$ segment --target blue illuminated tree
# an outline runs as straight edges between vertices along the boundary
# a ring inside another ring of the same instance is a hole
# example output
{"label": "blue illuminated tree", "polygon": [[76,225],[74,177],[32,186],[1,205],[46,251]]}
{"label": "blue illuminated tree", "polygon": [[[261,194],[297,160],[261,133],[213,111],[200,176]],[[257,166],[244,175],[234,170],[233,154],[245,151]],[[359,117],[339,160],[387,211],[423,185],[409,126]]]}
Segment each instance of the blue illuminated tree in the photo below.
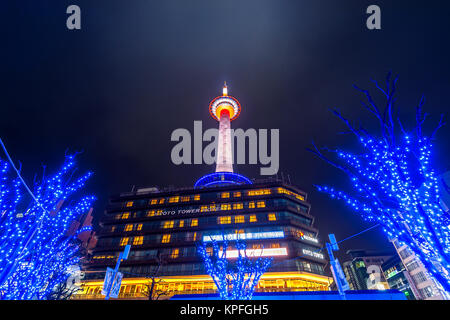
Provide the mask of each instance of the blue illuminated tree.
{"label": "blue illuminated tree", "polygon": [[442,116],[438,125],[427,135],[422,128],[427,114],[422,114],[423,96],[416,108],[415,129],[406,131],[399,119],[394,116],[395,93],[397,77],[393,78],[389,72],[384,89],[376,81],[372,80],[385,101],[382,110],[378,107],[369,91],[354,87],[365,96],[366,101],[361,101],[362,106],[374,115],[379,125],[378,134],[372,134],[360,125],[355,126],[337,110],[331,110],[348,127],[359,143],[359,151],[349,152],[339,149],[331,150],[327,148],[318,149],[315,145],[309,150],[346,174],[350,179],[353,187],[350,194],[328,186],[316,186],[319,190],[346,202],[367,221],[378,222],[390,239],[397,238],[399,242],[407,245],[417,256],[425,266],[430,274],[439,282],[446,291],[450,293],[450,259],[449,254],[450,246],[450,223],[449,214],[442,205],[435,169],[432,164],[433,141],[437,130],[443,125]]}
{"label": "blue illuminated tree", "polygon": [[77,264],[80,257],[78,253],[79,247],[78,234],[87,230],[81,227],[75,234],[67,232],[73,221],[79,218],[88,211],[94,199],[93,195],[82,197],[77,194],[90,176],[90,172],[79,177],[75,177],[75,155],[67,155],[61,169],[55,174],[35,181],[31,191],[20,176],[20,170],[10,163],[0,159],[0,299],[45,299],[57,285],[65,281],[69,276],[68,267]]}
{"label": "blue illuminated tree", "polygon": [[235,243],[235,248],[238,256],[234,259],[227,258],[227,251],[229,244],[225,237],[223,237],[224,241],[218,242],[214,240],[208,243],[203,241],[198,247],[198,251],[204,262],[206,272],[212,277],[222,300],[250,300],[261,277],[271,265],[273,258],[251,257],[247,256],[246,245],[243,241],[237,240]]}

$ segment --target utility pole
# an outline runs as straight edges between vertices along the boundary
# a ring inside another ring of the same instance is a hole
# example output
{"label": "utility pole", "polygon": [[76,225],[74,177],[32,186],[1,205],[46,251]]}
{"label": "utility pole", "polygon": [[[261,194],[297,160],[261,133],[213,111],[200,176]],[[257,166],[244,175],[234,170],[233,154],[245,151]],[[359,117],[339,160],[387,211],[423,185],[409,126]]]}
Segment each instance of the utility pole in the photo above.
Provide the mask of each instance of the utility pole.
{"label": "utility pole", "polygon": [[[111,291],[114,286],[118,280],[117,278],[119,268],[122,260],[126,260],[128,257],[129,252],[131,247],[132,246],[128,244],[127,246],[126,244],[124,251],[120,253],[114,270],[109,269],[108,267],[107,272],[105,276],[105,281],[104,286],[106,290],[105,291],[105,300],[108,300],[110,297]],[[108,273],[109,270],[113,271],[112,272],[111,278],[109,282],[110,283],[107,283]],[[119,281],[121,281],[120,277]]]}
{"label": "utility pole", "polygon": [[345,275],[339,263],[338,259],[334,259],[333,251],[338,251],[339,249],[336,239],[334,234],[329,234],[330,243],[327,242],[326,245],[330,261],[331,270],[340,295],[343,300],[346,300],[345,290],[349,290],[349,285],[345,277]]}

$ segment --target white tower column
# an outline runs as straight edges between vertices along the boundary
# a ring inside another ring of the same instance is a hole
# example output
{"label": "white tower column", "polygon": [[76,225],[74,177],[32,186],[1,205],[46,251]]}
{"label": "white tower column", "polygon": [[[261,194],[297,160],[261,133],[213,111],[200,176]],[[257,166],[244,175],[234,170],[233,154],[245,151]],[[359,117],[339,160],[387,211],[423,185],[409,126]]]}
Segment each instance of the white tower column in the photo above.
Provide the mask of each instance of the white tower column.
{"label": "white tower column", "polygon": [[230,116],[228,111],[225,110],[220,114],[219,127],[218,146],[216,158],[216,172],[233,172],[232,155]]}

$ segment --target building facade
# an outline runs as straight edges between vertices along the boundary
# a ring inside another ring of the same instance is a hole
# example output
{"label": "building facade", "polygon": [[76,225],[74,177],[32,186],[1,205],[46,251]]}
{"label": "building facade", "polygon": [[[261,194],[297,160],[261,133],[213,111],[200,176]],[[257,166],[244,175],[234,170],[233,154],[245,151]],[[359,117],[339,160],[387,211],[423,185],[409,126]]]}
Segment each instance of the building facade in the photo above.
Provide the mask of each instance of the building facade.
{"label": "building facade", "polygon": [[264,292],[279,291],[327,290],[331,280],[324,271],[326,262],[324,254],[316,253],[321,246],[306,194],[293,186],[280,181],[273,180],[245,185],[233,185],[181,190],[165,191],[153,190],[149,191],[141,190],[112,197],[101,222],[101,229],[97,232],[98,241],[91,260],[86,266],[83,290],[78,298],[103,298],[100,294],[106,267],[113,267],[119,254],[127,244],[131,244],[129,259],[122,262],[120,270],[124,275],[120,298],[147,298],[145,290],[154,275],[158,278],[155,290],[167,297],[177,294],[210,293],[216,291],[212,279],[206,274],[202,261],[196,250],[196,242],[205,241],[225,235],[245,240],[248,250],[255,250],[257,255],[274,257],[273,266],[263,276],[256,290]]}
{"label": "building facade", "polygon": [[409,247],[398,242],[395,238],[392,242],[403,264],[406,268],[407,273],[412,280],[413,285],[416,289],[415,295],[417,299],[424,300],[446,300],[450,299],[449,295],[445,291],[436,281],[435,279],[430,276],[422,263]]}
{"label": "building facade", "polygon": [[382,264],[392,257],[394,253],[392,254],[388,252],[371,252],[363,250],[350,250],[346,253],[351,256],[352,260],[344,263],[343,268],[345,274],[351,290],[374,290],[372,289],[381,290],[388,289],[389,287],[382,271]]}

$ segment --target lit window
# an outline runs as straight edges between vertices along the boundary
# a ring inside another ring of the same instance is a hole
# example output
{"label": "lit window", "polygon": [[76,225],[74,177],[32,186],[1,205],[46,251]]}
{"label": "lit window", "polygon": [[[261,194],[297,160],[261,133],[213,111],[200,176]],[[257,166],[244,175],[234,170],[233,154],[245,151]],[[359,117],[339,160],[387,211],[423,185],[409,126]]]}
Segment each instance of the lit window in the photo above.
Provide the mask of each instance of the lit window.
{"label": "lit window", "polygon": [[125,238],[121,238],[120,245],[120,246],[124,246],[128,244],[128,242],[129,238],[127,237],[123,237]]}
{"label": "lit window", "polygon": [[254,249],[261,249],[262,247],[262,245],[260,244],[253,244],[252,247]]}
{"label": "lit window", "polygon": [[212,256],[213,252],[213,248],[212,247],[208,247],[207,246],[206,251],[209,256]]}
{"label": "lit window", "polygon": [[190,199],[190,197],[188,196],[183,196],[182,198],[181,196],[181,201],[184,202],[188,202]]}
{"label": "lit window", "polygon": [[165,200],[166,199],[162,198],[159,200],[159,204],[163,204]]}
{"label": "lit window", "polygon": [[191,227],[198,226],[198,219],[192,219],[191,222]]}
{"label": "lit window", "polygon": [[196,195],[194,195],[194,199],[195,201],[200,200],[200,195],[198,194]]}
{"label": "lit window", "polygon": [[216,211],[216,206],[217,205],[214,204],[210,205],[210,211]]}
{"label": "lit window", "polygon": [[269,189],[259,189],[257,190],[250,190],[248,191],[248,195],[251,196],[266,195],[271,194],[271,190]]}
{"label": "lit window", "polygon": [[231,205],[229,204],[221,204],[221,210],[231,210]]}
{"label": "lit window", "polygon": [[139,237],[134,237],[133,241],[133,245],[142,245],[143,243],[143,236],[137,236]]}
{"label": "lit window", "polygon": [[116,230],[116,226],[112,226],[111,228],[111,232],[114,232]]}
{"label": "lit window", "polygon": [[173,228],[174,224],[174,223],[173,219],[172,221],[164,221],[163,226],[163,228]]}
{"label": "lit window", "polygon": [[175,197],[170,197],[169,199],[169,203],[175,203],[179,202],[179,196],[173,196]]}
{"label": "lit window", "polygon": [[177,258],[179,255],[179,250],[180,249],[176,248],[172,250],[171,257],[173,259]]}
{"label": "lit window", "polygon": [[239,216],[235,216],[234,221],[236,223],[244,223],[245,221],[245,219],[243,215],[237,215]]}
{"label": "lit window", "polygon": [[130,214],[129,212],[126,212],[122,214],[122,219],[128,219]]}
{"label": "lit window", "polygon": [[233,208],[234,210],[243,209],[243,204],[241,203],[233,203]]}
{"label": "lit window", "polygon": [[137,232],[138,231],[142,230],[143,224],[141,223],[142,224],[138,224],[136,228]]}
{"label": "lit window", "polygon": [[150,203],[152,205],[158,204],[157,203],[157,199],[152,199]]}
{"label": "lit window", "polygon": [[233,195],[233,197],[241,197],[241,192],[234,192]]}
{"label": "lit window", "polygon": [[264,208],[265,206],[265,201],[258,201],[257,204],[257,208]]}
{"label": "lit window", "polygon": [[295,197],[300,200],[304,201],[305,200],[304,196],[298,194],[288,190],[284,188],[278,188],[278,193],[285,194]]}
{"label": "lit window", "polygon": [[250,215],[250,222],[257,222],[257,220],[256,215]]}
{"label": "lit window", "polygon": [[133,205],[133,201],[130,201],[126,203],[126,207],[132,207]]}
{"label": "lit window", "polygon": [[150,210],[152,211],[148,211],[147,216],[149,217],[153,217],[155,214],[155,210]]}
{"label": "lit window", "polygon": [[231,222],[231,216],[221,216],[223,217],[218,217],[219,221],[218,220],[219,224],[230,224]]}
{"label": "lit window", "polygon": [[133,227],[133,225],[132,224],[128,224],[125,226],[125,230],[123,231],[132,231]]}
{"label": "lit window", "polygon": [[272,248],[280,248],[280,244],[278,243],[273,243],[269,246]]}
{"label": "lit window", "polygon": [[179,227],[181,227],[179,228],[184,227],[184,220],[180,220],[179,223]]}
{"label": "lit window", "polygon": [[271,221],[276,221],[276,215],[273,213],[269,213],[268,216],[268,220]]}
{"label": "lit window", "polygon": [[208,210],[208,206],[201,206],[200,211],[203,212],[207,212]]}
{"label": "lit window", "polygon": [[248,207],[249,208],[255,208],[255,203],[253,202],[249,202]]}
{"label": "lit window", "polygon": [[224,192],[222,193],[221,194],[221,198],[229,198],[230,197],[230,193],[228,192]]}
{"label": "lit window", "polygon": [[196,241],[197,236],[197,232],[194,232],[193,237],[193,241]]}
{"label": "lit window", "polygon": [[162,214],[163,210],[157,210],[156,215],[159,216]]}
{"label": "lit window", "polygon": [[171,238],[171,234],[164,234],[162,237],[162,241],[160,242],[165,243],[169,243]]}

